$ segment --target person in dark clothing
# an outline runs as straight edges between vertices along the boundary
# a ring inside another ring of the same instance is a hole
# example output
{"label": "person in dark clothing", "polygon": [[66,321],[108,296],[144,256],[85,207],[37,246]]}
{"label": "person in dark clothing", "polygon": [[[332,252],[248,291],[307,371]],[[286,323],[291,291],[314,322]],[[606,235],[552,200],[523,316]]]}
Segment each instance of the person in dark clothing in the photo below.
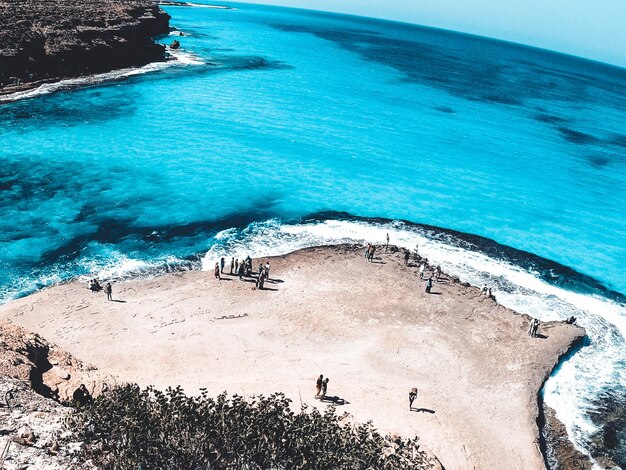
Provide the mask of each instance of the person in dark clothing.
{"label": "person in dark clothing", "polygon": [[316,393],[315,397],[317,398],[320,396],[322,388],[323,382],[323,376],[321,373],[316,382]]}
{"label": "person in dark clothing", "polygon": [[431,293],[432,285],[433,285],[432,278],[431,276],[427,281],[426,288],[426,293]]}
{"label": "person in dark clothing", "polygon": [[410,253],[407,249],[405,252],[404,259],[405,266],[406,264],[407,266],[410,258]]}
{"label": "person in dark clothing", "polygon": [[220,273],[220,268],[218,263],[216,261],[214,269],[215,278],[219,280],[221,280]]}
{"label": "person in dark clothing", "polygon": [[242,280],[244,273],[244,265],[243,261],[239,263],[238,272],[239,279]]}
{"label": "person in dark clothing", "polygon": [[225,262],[225,258],[223,257],[221,257],[220,264],[220,272],[222,273],[224,272]]}
{"label": "person in dark clothing", "polygon": [[416,398],[417,394],[417,387],[416,389],[415,387],[411,389],[409,393],[409,409],[412,410],[413,408],[413,403]]}
{"label": "person in dark clothing", "polygon": [[107,296],[107,300],[112,301],[112,286],[110,282],[106,284],[105,288],[105,292]]}
{"label": "person in dark clothing", "polygon": [[321,396],[320,398],[322,401],[325,397],[327,393],[327,389],[329,380],[329,378],[327,378],[323,380],[322,385]]}
{"label": "person in dark clothing", "polygon": [[234,257],[231,257],[230,270],[230,274],[232,275],[234,271],[235,261]]}
{"label": "person in dark clothing", "polygon": [[78,402],[81,405],[85,405],[92,401],[92,397],[90,393],[84,384],[81,384],[80,387],[75,390],[72,396],[74,401]]}

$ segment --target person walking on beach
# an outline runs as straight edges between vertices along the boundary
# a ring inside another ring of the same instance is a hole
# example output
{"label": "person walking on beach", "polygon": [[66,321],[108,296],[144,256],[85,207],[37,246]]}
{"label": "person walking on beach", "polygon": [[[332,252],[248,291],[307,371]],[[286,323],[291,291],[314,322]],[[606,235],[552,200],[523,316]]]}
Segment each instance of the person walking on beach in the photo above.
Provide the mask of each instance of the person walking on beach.
{"label": "person walking on beach", "polygon": [[214,274],[216,279],[221,280],[220,273],[220,269],[219,264],[217,261],[215,264],[214,270]]}
{"label": "person walking on beach", "polygon": [[270,280],[270,262],[268,261],[266,261],[265,268],[266,279]]}
{"label": "person walking on beach", "polygon": [[425,268],[425,263],[421,263],[419,270],[419,276],[420,280],[423,280]]}
{"label": "person walking on beach", "polygon": [[315,398],[319,398],[321,393],[323,382],[323,376],[321,373],[316,382],[316,393]]}
{"label": "person walking on beach", "polygon": [[407,250],[406,249],[404,256],[404,261],[405,265],[408,265],[408,262],[410,258],[410,252]]}
{"label": "person walking on beach", "polygon": [[107,296],[107,300],[112,301],[112,286],[110,282],[108,282],[105,287],[105,289],[104,289]]}
{"label": "person walking on beach", "polygon": [[431,277],[427,280],[426,289],[426,293],[430,294],[431,293],[432,285],[433,285],[432,281],[432,277]]}
{"label": "person walking on beach", "polygon": [[371,248],[371,244],[369,243],[368,242],[364,257],[369,261],[369,256]]}
{"label": "person walking on beach", "polygon": [[320,400],[324,400],[325,397],[327,393],[327,389],[329,380],[329,378],[327,378],[323,380],[322,385]]}
{"label": "person walking on beach", "polygon": [[234,269],[234,264],[235,260],[234,257],[231,257],[230,269],[230,273],[232,276]]}
{"label": "person walking on beach", "polygon": [[374,245],[371,245],[369,255],[369,262],[373,262],[374,256],[375,251],[376,249]]}
{"label": "person walking on beach", "polygon": [[223,257],[221,257],[220,264],[220,272],[222,273],[224,272],[225,262],[225,258]]}
{"label": "person walking on beach", "polygon": [[411,389],[409,393],[409,410],[411,411],[413,408],[413,403],[417,396],[417,388],[415,387]]}
{"label": "person walking on beach", "polygon": [[388,232],[386,235],[386,240],[385,251],[386,253],[389,245],[389,243],[390,239],[389,234]]}

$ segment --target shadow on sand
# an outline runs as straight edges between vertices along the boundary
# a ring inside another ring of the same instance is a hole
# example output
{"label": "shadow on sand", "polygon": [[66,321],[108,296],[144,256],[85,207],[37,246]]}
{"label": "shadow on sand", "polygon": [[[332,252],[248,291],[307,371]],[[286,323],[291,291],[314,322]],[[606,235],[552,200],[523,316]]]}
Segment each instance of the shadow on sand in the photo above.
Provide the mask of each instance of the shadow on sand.
{"label": "shadow on sand", "polygon": [[431,409],[423,408],[410,408],[410,411],[417,412],[422,412],[430,414],[435,414],[435,411]]}
{"label": "shadow on sand", "polygon": [[337,396],[332,396],[326,395],[325,397],[321,398],[320,399],[321,402],[330,402],[337,406],[345,405],[351,403],[346,400]]}

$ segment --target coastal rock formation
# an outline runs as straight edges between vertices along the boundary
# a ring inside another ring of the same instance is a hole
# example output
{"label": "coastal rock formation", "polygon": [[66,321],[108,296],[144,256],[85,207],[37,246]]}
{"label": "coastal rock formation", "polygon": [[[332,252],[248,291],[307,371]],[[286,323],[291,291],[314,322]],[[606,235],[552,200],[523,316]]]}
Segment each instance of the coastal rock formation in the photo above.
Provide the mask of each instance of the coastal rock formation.
{"label": "coastal rock formation", "polygon": [[588,457],[576,449],[571,441],[569,440],[565,426],[556,416],[556,412],[551,408],[543,403],[543,410],[545,423],[542,430],[546,445],[548,463],[551,470],[592,470],[592,465]]}
{"label": "coastal rock formation", "polygon": [[146,0],[25,0],[0,1],[0,92],[7,92],[40,82],[108,71],[115,69],[140,65],[164,59],[165,47],[154,42],[151,37],[168,33],[170,16],[153,3]]}
{"label": "coastal rock formation", "polygon": [[7,377],[29,384],[33,390],[41,395],[63,401],[71,401],[74,393],[83,383],[90,394],[95,395],[100,393],[105,383],[110,384],[115,382],[113,378],[102,374],[94,367],[82,362],[63,350],[45,340],[36,334],[27,332],[21,328],[8,322],[0,322],[0,377]]}
{"label": "coastal rock formation", "polygon": [[68,433],[64,423],[67,416],[74,411],[72,407],[65,406],[60,402],[72,400],[75,391],[81,384],[85,385],[88,392],[93,395],[99,394],[105,385],[116,383],[113,378],[84,363],[36,334],[28,332],[9,322],[0,322],[0,467],[9,470],[31,468],[46,470],[62,470],[79,467],[73,466],[70,449],[79,444],[67,441]]}
{"label": "coastal rock formation", "polygon": [[[362,245],[310,247],[284,256],[254,260],[254,264],[271,261],[272,271],[264,289],[254,289],[255,277],[230,275],[225,272],[221,281],[206,272],[178,272],[149,279],[117,282],[114,289],[121,302],[109,302],[103,294],[94,295],[83,282],[66,283],[0,306],[0,316],[41,334],[80,357],[123,380],[160,389],[180,385],[189,395],[201,390],[214,397],[224,391],[246,397],[281,392],[294,403],[322,410],[335,405],[355,423],[371,421],[380,432],[408,438],[419,437],[420,449],[429,449],[447,469],[546,470],[540,445],[539,392],[556,363],[585,337],[585,329],[560,321],[541,322],[536,339],[527,334],[531,318],[503,307],[477,287],[467,286],[442,273],[428,294],[415,271],[415,263],[405,263],[402,251],[377,247],[375,260],[366,262]],[[325,400],[314,398],[315,379],[321,374],[331,380]],[[407,395],[412,388],[418,388],[416,402],[410,410]],[[429,277],[437,267],[426,265]]]}

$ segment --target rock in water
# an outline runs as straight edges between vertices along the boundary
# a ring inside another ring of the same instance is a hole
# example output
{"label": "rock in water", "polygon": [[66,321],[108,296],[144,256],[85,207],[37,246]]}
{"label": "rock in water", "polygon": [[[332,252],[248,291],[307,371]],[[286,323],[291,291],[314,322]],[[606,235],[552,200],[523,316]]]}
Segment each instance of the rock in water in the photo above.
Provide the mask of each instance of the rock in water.
{"label": "rock in water", "polygon": [[142,65],[165,58],[165,47],[154,42],[151,37],[168,33],[170,16],[154,3],[146,0],[0,0],[0,93],[15,85],[27,86],[41,80],[53,80],[87,74],[99,73],[125,67]]}

